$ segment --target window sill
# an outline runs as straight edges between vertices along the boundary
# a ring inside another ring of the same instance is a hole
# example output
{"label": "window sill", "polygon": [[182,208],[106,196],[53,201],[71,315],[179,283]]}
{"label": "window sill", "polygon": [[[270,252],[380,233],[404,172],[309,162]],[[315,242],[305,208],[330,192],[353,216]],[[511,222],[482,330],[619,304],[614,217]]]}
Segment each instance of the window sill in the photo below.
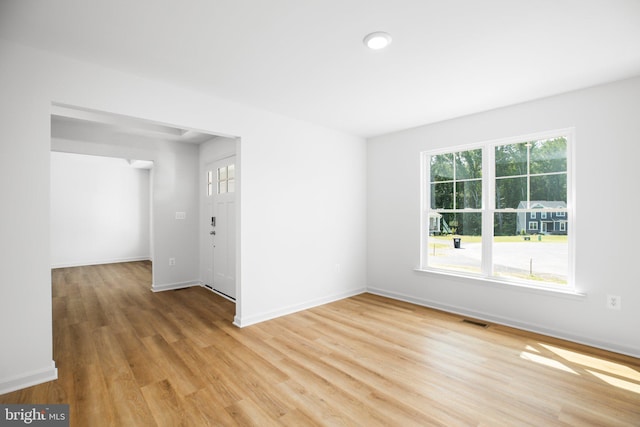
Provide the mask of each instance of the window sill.
{"label": "window sill", "polygon": [[495,288],[514,290],[538,294],[550,295],[574,299],[582,299],[586,298],[587,294],[581,291],[574,289],[563,289],[548,287],[536,286],[506,281],[501,281],[496,279],[460,274],[449,272],[434,270],[423,269],[418,267],[413,270],[419,273],[431,275],[464,281],[475,284],[479,284]]}

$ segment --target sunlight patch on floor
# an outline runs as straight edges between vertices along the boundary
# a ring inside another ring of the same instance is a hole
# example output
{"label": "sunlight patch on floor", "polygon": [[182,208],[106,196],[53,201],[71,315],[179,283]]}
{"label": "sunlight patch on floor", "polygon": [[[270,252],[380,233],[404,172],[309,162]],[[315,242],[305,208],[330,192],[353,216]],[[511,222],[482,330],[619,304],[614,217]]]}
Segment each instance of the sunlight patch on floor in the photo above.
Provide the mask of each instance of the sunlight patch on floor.
{"label": "sunlight patch on floor", "polygon": [[527,360],[550,367],[557,369],[577,375],[579,374],[573,370],[560,362],[540,355],[527,352],[521,352],[520,357],[523,359]]}
{"label": "sunlight patch on floor", "polygon": [[605,382],[616,387],[620,388],[636,393],[640,394],[640,384],[628,381],[622,379],[597,372],[589,370],[586,371],[590,373]]}
{"label": "sunlight patch on floor", "polygon": [[571,362],[611,374],[623,377],[630,380],[640,381],[640,372],[627,366],[607,360],[603,360],[592,356],[589,356],[572,351],[540,343],[540,345],[557,355]]}

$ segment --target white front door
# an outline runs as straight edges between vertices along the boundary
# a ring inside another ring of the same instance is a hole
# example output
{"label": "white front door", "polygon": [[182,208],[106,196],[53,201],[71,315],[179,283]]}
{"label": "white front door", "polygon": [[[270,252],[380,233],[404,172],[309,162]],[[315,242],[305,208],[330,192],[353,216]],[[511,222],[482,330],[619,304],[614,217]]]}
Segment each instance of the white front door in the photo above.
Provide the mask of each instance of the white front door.
{"label": "white front door", "polygon": [[236,296],[235,263],[236,242],[235,223],[235,155],[207,165],[207,182],[208,228],[209,238],[208,245],[211,250],[207,251],[209,264],[207,268],[207,281],[214,291],[234,300]]}

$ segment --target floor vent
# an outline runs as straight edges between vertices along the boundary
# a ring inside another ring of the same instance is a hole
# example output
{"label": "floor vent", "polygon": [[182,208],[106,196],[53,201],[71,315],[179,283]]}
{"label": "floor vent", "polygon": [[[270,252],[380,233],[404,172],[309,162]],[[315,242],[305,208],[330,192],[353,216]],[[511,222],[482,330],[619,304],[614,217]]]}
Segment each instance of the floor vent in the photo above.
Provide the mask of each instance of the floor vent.
{"label": "floor vent", "polygon": [[489,324],[474,320],[467,319],[463,319],[462,322],[477,326],[484,328],[486,328],[490,325]]}

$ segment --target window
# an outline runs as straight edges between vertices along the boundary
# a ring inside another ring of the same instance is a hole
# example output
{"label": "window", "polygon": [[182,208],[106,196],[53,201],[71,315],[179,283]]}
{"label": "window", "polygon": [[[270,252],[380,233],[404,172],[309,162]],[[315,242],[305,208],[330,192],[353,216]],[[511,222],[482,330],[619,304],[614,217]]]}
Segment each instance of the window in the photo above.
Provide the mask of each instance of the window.
{"label": "window", "polygon": [[235,191],[235,164],[231,164],[217,169],[217,193],[219,194],[230,193]]}
{"label": "window", "polygon": [[[469,275],[510,283],[534,286],[566,288],[573,286],[570,237],[571,226],[570,145],[572,130],[556,132],[473,145],[455,150],[423,153],[423,189],[421,269],[446,273]],[[553,219],[558,217],[564,218],[555,225]]]}
{"label": "window", "polygon": [[[214,171],[207,171],[207,181],[206,192],[207,196],[212,196],[214,192],[214,187],[217,194],[231,193],[235,191],[235,164],[231,164],[221,167],[216,170],[214,175]],[[214,177],[215,175],[215,184],[214,181]]]}
{"label": "window", "polygon": [[213,171],[208,171],[207,174],[207,196],[212,196],[213,192]]}

